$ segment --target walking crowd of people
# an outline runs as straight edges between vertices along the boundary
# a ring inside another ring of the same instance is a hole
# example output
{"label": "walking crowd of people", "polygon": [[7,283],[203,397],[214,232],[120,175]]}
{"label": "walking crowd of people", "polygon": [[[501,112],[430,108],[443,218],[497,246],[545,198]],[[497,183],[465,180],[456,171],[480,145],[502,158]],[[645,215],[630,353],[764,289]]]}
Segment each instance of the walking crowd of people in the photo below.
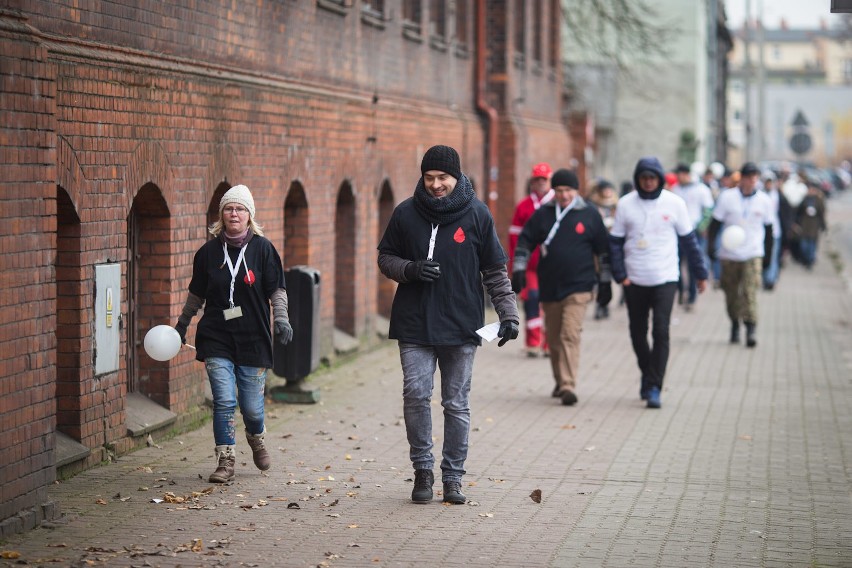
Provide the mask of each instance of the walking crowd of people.
{"label": "walking crowd of people", "polygon": [[[461,490],[470,432],[470,396],[475,354],[483,339],[486,293],[500,320],[493,327],[500,347],[520,336],[519,303],[523,310],[525,357],[549,357],[553,378],[552,396],[568,406],[577,405],[582,333],[588,305],[594,304],[594,321],[607,321],[615,290],[627,311],[629,333],[640,374],[640,396],[648,408],[659,409],[670,348],[669,325],[676,301],[689,313],[710,283],[723,289],[731,326],[729,342],[739,344],[743,326],[747,348],[757,347],[758,289],[773,290],[788,256],[808,268],[813,267],[820,233],[825,230],[825,201],[819,186],[785,172],[763,171],[748,161],[736,173],[719,164],[700,170],[683,163],[667,172],[655,156],[637,160],[632,181],[621,184],[621,194],[605,179],[583,184],[574,171],[540,162],[532,167],[525,197],[517,205],[508,236],[508,255],[500,243],[490,210],[477,197],[456,150],[440,144],[426,150],[412,195],[396,206],[377,248],[380,273],[398,283],[390,316],[389,338],[397,341],[402,371],[402,407],[414,480],[411,501],[423,504],[433,501],[434,467],[431,399],[438,370],[443,421],[441,473],[443,503],[462,504],[468,500]],[[228,484],[235,478],[236,408],[240,408],[255,467],[267,471],[272,459],[265,445],[264,384],[273,356],[273,341],[283,346],[293,339],[282,260],[258,223],[252,193],[241,184],[224,193],[219,206],[219,219],[208,229],[214,237],[197,251],[185,306],[175,327],[184,344],[192,318],[203,309],[195,334],[196,358],[205,363],[214,396],[213,425],[217,465],[209,481]]]}

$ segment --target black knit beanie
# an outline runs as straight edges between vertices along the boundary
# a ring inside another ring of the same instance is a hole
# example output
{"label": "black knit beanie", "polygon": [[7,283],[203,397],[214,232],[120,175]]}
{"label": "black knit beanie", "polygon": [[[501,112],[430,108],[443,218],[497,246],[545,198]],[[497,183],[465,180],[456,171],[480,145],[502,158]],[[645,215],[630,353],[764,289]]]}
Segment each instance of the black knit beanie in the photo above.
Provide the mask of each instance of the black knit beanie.
{"label": "black knit beanie", "polygon": [[421,173],[423,174],[428,171],[435,170],[446,173],[457,179],[461,179],[461,172],[459,155],[456,150],[448,146],[442,145],[437,145],[430,148],[424,155],[421,164]]}
{"label": "black knit beanie", "polygon": [[553,175],[551,179],[551,187],[567,186],[574,189],[579,189],[579,182],[575,173],[566,169],[558,169]]}

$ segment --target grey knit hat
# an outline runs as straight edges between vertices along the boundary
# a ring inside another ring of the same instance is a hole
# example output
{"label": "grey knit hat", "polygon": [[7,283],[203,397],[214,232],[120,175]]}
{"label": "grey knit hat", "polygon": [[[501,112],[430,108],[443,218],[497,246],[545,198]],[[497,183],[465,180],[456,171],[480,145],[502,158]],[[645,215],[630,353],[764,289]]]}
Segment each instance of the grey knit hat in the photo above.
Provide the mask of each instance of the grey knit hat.
{"label": "grey knit hat", "polygon": [[220,201],[219,208],[220,217],[226,204],[233,203],[242,205],[247,208],[251,217],[254,220],[256,211],[253,197],[248,187],[244,185],[236,185],[231,188],[225,193]]}
{"label": "grey knit hat", "polygon": [[421,164],[421,173],[424,174],[428,171],[435,170],[446,173],[459,180],[461,176],[460,158],[456,150],[448,146],[442,145],[437,145],[430,148],[424,155]]}

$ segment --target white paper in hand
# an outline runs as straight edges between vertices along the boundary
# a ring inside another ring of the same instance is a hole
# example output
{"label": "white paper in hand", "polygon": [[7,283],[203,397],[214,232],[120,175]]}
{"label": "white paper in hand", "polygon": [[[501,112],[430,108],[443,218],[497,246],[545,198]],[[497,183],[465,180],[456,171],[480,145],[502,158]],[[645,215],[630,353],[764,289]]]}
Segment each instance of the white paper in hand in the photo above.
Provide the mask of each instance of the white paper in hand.
{"label": "white paper in hand", "polygon": [[498,321],[484,326],[475,332],[482,337],[486,341],[490,342],[497,338],[500,327],[500,322]]}

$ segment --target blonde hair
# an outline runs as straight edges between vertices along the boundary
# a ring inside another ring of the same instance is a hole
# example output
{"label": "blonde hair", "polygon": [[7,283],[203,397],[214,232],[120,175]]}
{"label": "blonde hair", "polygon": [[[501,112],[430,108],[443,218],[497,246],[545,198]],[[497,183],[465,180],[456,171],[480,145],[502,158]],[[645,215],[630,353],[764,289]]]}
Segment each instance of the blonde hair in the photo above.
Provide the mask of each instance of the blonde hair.
{"label": "blonde hair", "polygon": [[[218,237],[222,231],[224,227],[220,216],[218,220],[208,227],[208,232],[214,236]],[[249,217],[248,228],[251,229],[254,234],[258,236],[264,236],[263,229],[261,225],[255,222],[254,218]]]}

